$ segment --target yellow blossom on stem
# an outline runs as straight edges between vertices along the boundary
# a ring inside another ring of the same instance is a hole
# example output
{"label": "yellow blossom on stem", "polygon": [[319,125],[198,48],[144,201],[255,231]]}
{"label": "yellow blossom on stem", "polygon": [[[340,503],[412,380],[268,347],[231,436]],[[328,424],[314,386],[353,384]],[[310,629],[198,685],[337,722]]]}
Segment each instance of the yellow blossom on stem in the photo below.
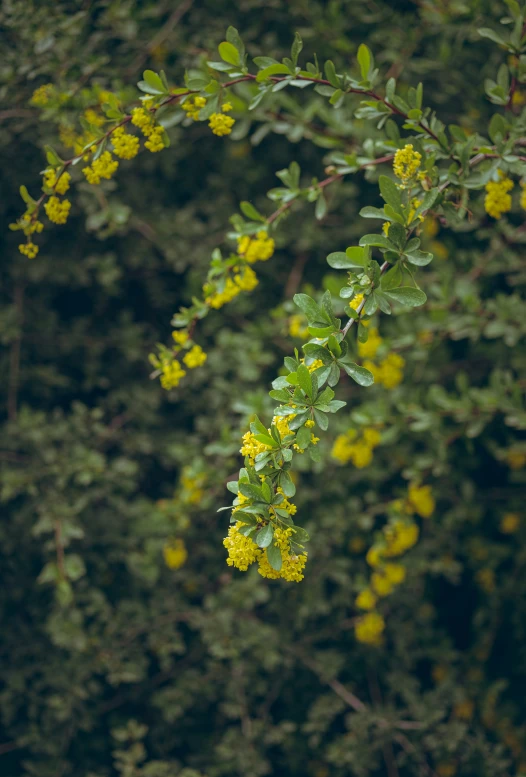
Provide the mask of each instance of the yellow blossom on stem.
{"label": "yellow blossom on stem", "polygon": [[186,371],[183,370],[178,360],[162,364],[162,372],[160,380],[162,387],[168,390],[177,387],[182,377],[186,376]]}
{"label": "yellow blossom on stem", "polygon": [[18,246],[20,253],[26,256],[31,259],[31,258],[35,258],[39,250],[38,246],[31,241],[20,244]]}
{"label": "yellow blossom on stem", "polygon": [[435,500],[432,494],[430,486],[419,486],[415,483],[409,484],[408,493],[408,500],[410,504],[416,512],[419,515],[423,518],[427,518],[431,516],[435,509]]}
{"label": "yellow blossom on stem", "polygon": [[58,181],[55,169],[49,169],[44,172],[44,182],[45,186],[55,190],[55,192],[60,195],[64,195],[70,187],[70,183],[71,177],[69,173],[63,172]]}
{"label": "yellow blossom on stem", "polygon": [[138,154],[140,145],[139,138],[125,131],[124,127],[117,127],[111,135],[111,140],[113,147],[114,155],[123,159],[132,159]]}
{"label": "yellow blossom on stem", "polygon": [[248,263],[252,264],[258,261],[265,261],[272,257],[275,247],[275,241],[268,237],[267,231],[261,230],[253,237],[246,235],[238,238],[238,254],[244,258]]}
{"label": "yellow blossom on stem", "polygon": [[200,345],[194,345],[188,353],[184,356],[183,361],[188,368],[192,369],[200,366],[207,360],[207,355],[202,349]]}
{"label": "yellow blossom on stem", "polygon": [[188,341],[189,335],[187,330],[180,330],[178,331],[173,331],[172,336],[173,340],[179,345],[183,345]]}
{"label": "yellow blossom on stem", "polygon": [[45,107],[50,100],[54,95],[55,89],[54,85],[50,83],[41,86],[36,89],[33,93],[30,99],[30,103],[38,107]]}
{"label": "yellow blossom on stem", "polygon": [[370,610],[374,608],[377,602],[377,598],[373,592],[370,588],[366,588],[360,592],[360,594],[356,597],[355,604],[358,608],[365,610]]}
{"label": "yellow blossom on stem", "polygon": [[163,554],[166,565],[171,569],[178,569],[184,565],[188,556],[184,541],[181,539],[177,539],[167,542],[163,549]]}
{"label": "yellow blossom on stem", "polygon": [[49,220],[57,224],[65,224],[67,220],[71,206],[70,201],[66,199],[62,200],[55,196],[51,196],[45,204],[44,206],[46,214]]}
{"label": "yellow blossom on stem", "polygon": [[213,133],[218,136],[224,136],[230,134],[235,121],[232,117],[222,113],[212,113],[209,120],[209,126]]}
{"label": "yellow blossom on stem", "polygon": [[247,571],[249,565],[253,563],[257,560],[260,553],[258,546],[250,539],[239,533],[239,529],[243,527],[243,523],[239,521],[229,528],[228,535],[223,541],[224,546],[228,552],[227,565],[233,566],[242,571]]}
{"label": "yellow blossom on stem", "polygon": [[383,570],[378,572],[374,572],[371,577],[371,584],[372,588],[377,595],[381,597],[389,596],[388,595],[393,592],[394,586],[393,582],[383,573]]}
{"label": "yellow blossom on stem", "polygon": [[420,153],[414,150],[413,144],[406,144],[402,149],[398,149],[395,154],[393,164],[393,169],[396,176],[401,180],[403,185],[407,184],[416,174],[420,166],[422,158]]}
{"label": "yellow blossom on stem", "polygon": [[206,98],[199,96],[195,96],[195,97],[187,99],[181,106],[186,113],[188,118],[190,118],[195,121],[199,121],[199,112],[206,104]]}
{"label": "yellow blossom on stem", "polygon": [[240,290],[248,292],[252,291],[258,284],[259,282],[255,273],[249,266],[245,266],[241,272],[234,275],[234,281]]}
{"label": "yellow blossom on stem", "polygon": [[512,199],[509,193],[514,185],[512,180],[499,171],[500,177],[498,181],[490,181],[485,185],[486,195],[484,201],[484,207],[486,212],[492,217],[499,220],[503,213],[510,212],[512,205]]}
{"label": "yellow blossom on stem", "polygon": [[365,644],[376,646],[381,645],[383,632],[385,628],[385,622],[382,616],[376,612],[370,612],[359,618],[355,626],[355,635],[357,640]]}
{"label": "yellow blossom on stem", "polygon": [[396,520],[384,527],[384,535],[386,540],[387,546],[384,551],[385,557],[392,557],[401,555],[407,550],[414,546],[418,540],[419,533],[419,529],[417,525],[413,523],[407,523],[400,520]]}
{"label": "yellow blossom on stem", "polygon": [[368,339],[365,343],[358,342],[358,352],[361,357],[366,358],[373,358],[384,341],[379,335],[377,327],[371,327]]}
{"label": "yellow blossom on stem", "polygon": [[110,180],[117,169],[119,164],[117,160],[113,160],[112,154],[108,151],[104,151],[98,159],[94,160],[91,164],[82,170],[86,178],[89,183],[95,185],[99,184],[102,178]]}

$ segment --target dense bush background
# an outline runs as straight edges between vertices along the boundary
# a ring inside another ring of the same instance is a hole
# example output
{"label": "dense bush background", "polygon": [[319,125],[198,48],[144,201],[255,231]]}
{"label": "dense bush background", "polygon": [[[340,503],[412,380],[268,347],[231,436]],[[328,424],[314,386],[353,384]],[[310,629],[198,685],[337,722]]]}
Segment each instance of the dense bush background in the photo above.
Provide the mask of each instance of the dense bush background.
{"label": "dense bush background", "polygon": [[[17,253],[18,236],[2,229],[0,320],[2,401],[0,559],[2,632],[0,638],[0,772],[8,777],[184,777],[270,774],[320,777],[433,775],[473,777],[515,775],[526,762],[525,529],[510,537],[498,530],[504,513],[519,513],[526,494],[524,470],[509,468],[508,451],[520,449],[525,420],[520,396],[525,384],[519,290],[523,282],[523,217],[518,207],[505,222],[492,222],[475,196],[470,220],[430,238],[440,254],[422,280],[430,301],[426,309],[380,322],[380,332],[407,360],[404,384],[394,390],[343,383],[338,396],[349,402],[322,442],[323,462],[306,462],[297,487],[300,521],[313,533],[306,580],[290,585],[232,571],[223,561],[225,482],[240,467],[239,440],[253,411],[269,418],[268,384],[297,341],[289,334],[290,298],[298,290],[339,289],[324,256],[355,242],[365,229],[358,213],[363,204],[377,204],[376,171],[349,177],[329,193],[330,213],[318,224],[309,205],[296,208],[278,233],[278,252],[261,270],[259,288],[201,322],[198,337],[210,359],[169,394],[148,378],[147,354],[158,340],[168,340],[172,313],[200,290],[212,249],[223,241],[229,217],[246,198],[270,214],[265,192],[276,183],[274,172],[298,160],[306,178],[323,177],[328,148],[354,148],[375,137],[375,128],[353,118],[349,105],[336,112],[317,94],[280,94],[280,113],[257,109],[254,124],[238,121],[232,140],[215,138],[203,124],[171,128],[172,148],[158,155],[142,154],[100,190],[80,185],[68,225],[44,231],[40,256],[31,262]],[[239,27],[251,55],[286,56],[295,30],[304,37],[306,52],[347,66],[361,41],[373,48],[379,67],[409,86],[423,79],[427,101],[445,121],[483,132],[494,109],[484,97],[483,78],[493,77],[505,54],[477,34],[477,27],[496,25],[505,4],[452,2],[224,1],[135,3],[113,0],[86,2],[4,2],[0,4],[0,139],[1,221],[6,225],[20,214],[19,183],[36,186],[44,142],[56,142],[58,120],[28,104],[34,88],[48,81],[73,92],[72,115],[89,86],[127,90],[145,66],[164,66],[175,84],[185,70],[212,56],[229,23]],[[388,628],[383,649],[358,645],[353,635],[354,598],[367,574],[363,551],[353,552],[360,537],[366,550],[383,520],[383,505],[406,492],[406,481],[421,474],[431,486],[439,504],[407,559],[408,579],[383,606]],[[384,423],[385,436],[370,468],[341,467],[329,454],[337,432],[370,420]],[[185,566],[174,572],[163,563],[162,547],[171,536],[183,538],[189,554]],[[63,551],[70,583],[55,587],[45,571]]]}

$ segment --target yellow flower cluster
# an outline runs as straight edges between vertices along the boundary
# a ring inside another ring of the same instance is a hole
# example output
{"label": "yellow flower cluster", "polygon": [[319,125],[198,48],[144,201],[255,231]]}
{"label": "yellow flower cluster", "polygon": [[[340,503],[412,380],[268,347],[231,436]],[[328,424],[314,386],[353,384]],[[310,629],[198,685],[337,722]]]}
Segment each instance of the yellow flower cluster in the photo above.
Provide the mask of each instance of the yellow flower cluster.
{"label": "yellow flower cluster", "polygon": [[194,345],[188,353],[184,356],[183,361],[188,368],[192,369],[201,366],[207,360],[207,355],[202,349],[200,345]]}
{"label": "yellow flower cluster", "polygon": [[117,169],[119,164],[118,161],[113,159],[112,154],[108,151],[104,151],[100,157],[92,162],[90,166],[85,167],[82,171],[89,183],[94,185],[99,184],[102,178],[110,180]]}
{"label": "yellow flower cluster", "polygon": [[184,467],[180,479],[181,490],[178,496],[183,503],[195,505],[199,503],[203,497],[204,493],[203,486],[205,482],[205,476],[202,474],[193,475],[189,467]]}
{"label": "yellow flower cluster", "polygon": [[377,646],[381,644],[385,626],[385,622],[382,616],[376,612],[369,612],[357,620],[355,627],[355,635],[357,640],[368,645]]}
{"label": "yellow flower cluster", "polygon": [[164,130],[162,126],[156,124],[151,113],[142,108],[134,108],[132,112],[132,123],[140,129],[143,134],[147,139],[144,146],[153,153],[160,151],[165,148],[163,138],[164,134]]}
{"label": "yellow flower cluster", "polygon": [[259,283],[255,272],[250,267],[246,266],[239,272],[234,275],[234,282],[241,291],[251,292]]}
{"label": "yellow flower cluster", "polygon": [[186,371],[182,369],[180,362],[177,359],[172,361],[164,361],[161,366],[162,373],[160,379],[162,387],[167,390],[177,387],[182,377],[186,376]]}
{"label": "yellow flower cluster", "polygon": [[240,272],[236,272],[233,279],[228,277],[226,279],[223,291],[217,291],[210,293],[210,288],[207,284],[203,288],[205,295],[205,303],[214,309],[218,309],[232,300],[242,291],[251,291],[257,286],[259,282],[255,273],[250,267],[246,266]]}
{"label": "yellow flower cluster", "polygon": [[520,518],[519,514],[515,513],[506,513],[502,518],[500,524],[500,531],[505,534],[513,534],[519,529],[520,525]]}
{"label": "yellow flower cluster", "polygon": [[96,112],[93,108],[89,108],[84,111],[84,117],[87,122],[97,127],[101,127],[105,122],[105,118],[101,115]]}
{"label": "yellow flower cluster", "polygon": [[245,236],[238,238],[238,254],[246,260],[250,264],[260,261],[265,261],[272,257],[275,249],[275,241],[268,237],[266,230],[260,230],[255,237]]}
{"label": "yellow flower cluster", "polygon": [[54,95],[55,89],[54,85],[50,83],[41,86],[36,89],[33,93],[30,99],[30,103],[38,107],[45,107],[50,100]]}
{"label": "yellow flower cluster", "polygon": [[65,224],[67,220],[71,206],[70,201],[66,199],[62,200],[55,196],[51,196],[47,201],[44,206],[46,214],[50,221],[57,224]]}
{"label": "yellow flower cluster", "polygon": [[258,571],[261,576],[270,579],[283,579],[289,582],[300,582],[304,577],[303,572],[307,559],[307,553],[294,554],[291,552],[290,539],[294,531],[291,527],[284,529],[277,526],[274,531],[274,542],[280,548],[282,556],[282,567],[280,571],[274,570],[269,564],[265,550],[261,550],[254,541],[239,533],[239,529],[244,525],[238,522],[229,528],[228,536],[224,539],[223,544],[228,552],[227,564],[245,572],[252,563],[258,562]]}
{"label": "yellow flower cluster", "polygon": [[114,153],[117,157],[128,160],[133,158],[139,153],[140,142],[137,137],[126,132],[123,126],[115,128],[111,136],[111,140]]}
{"label": "yellow flower cluster", "polygon": [[241,455],[248,457],[251,465],[254,465],[256,456],[264,451],[269,450],[269,446],[256,440],[254,435],[250,430],[243,435],[242,440],[243,444],[240,450]]}
{"label": "yellow flower cluster", "polygon": [[178,569],[184,565],[187,559],[188,555],[184,540],[180,539],[173,539],[166,543],[163,549],[163,554],[166,565],[171,569]]}
{"label": "yellow flower cluster", "polygon": [[65,172],[64,171],[57,181],[56,171],[53,169],[49,169],[44,172],[44,183],[46,187],[53,189],[57,194],[64,195],[70,187],[70,183],[71,177],[69,173]]}
{"label": "yellow flower cluster", "polygon": [[420,166],[422,158],[420,153],[415,151],[412,144],[406,144],[402,149],[398,149],[395,154],[393,164],[393,169],[395,174],[402,182],[404,186],[415,176]]}
{"label": "yellow flower cluster", "polygon": [[421,518],[428,518],[433,514],[436,504],[431,490],[431,486],[420,486],[414,483],[411,483],[408,488],[408,495],[407,499],[409,508],[415,511]]}
{"label": "yellow flower cluster", "polygon": [[289,334],[291,337],[295,337],[303,339],[309,334],[305,317],[299,314],[297,314],[290,317],[289,322]]}
{"label": "yellow flower cluster", "polygon": [[492,217],[499,220],[503,213],[510,212],[512,205],[512,199],[509,193],[514,185],[512,180],[499,171],[500,179],[497,181],[490,181],[486,184],[485,189],[487,193],[484,200],[484,207],[486,212]]}
{"label": "yellow flower cluster", "polygon": [[189,334],[187,330],[181,330],[172,332],[172,337],[176,344],[183,346],[188,340]]}
{"label": "yellow flower cluster", "polygon": [[363,367],[369,370],[374,376],[375,383],[383,385],[385,388],[390,389],[397,387],[403,379],[403,368],[405,365],[405,361],[403,357],[395,353],[389,353],[382,361],[376,364],[368,360],[363,362]]}
{"label": "yellow flower cluster", "polygon": [[228,552],[227,565],[233,566],[242,571],[247,571],[248,567],[258,559],[261,552],[257,545],[250,539],[239,533],[239,529],[243,526],[243,523],[238,521],[235,525],[230,526],[227,537],[223,540],[223,544]]}
{"label": "yellow flower cluster", "polygon": [[197,122],[199,118],[199,113],[200,109],[206,105],[206,98],[199,96],[195,96],[197,97],[190,98],[183,103],[181,107],[186,113],[187,117]]}
{"label": "yellow flower cluster", "polygon": [[339,435],[336,439],[331,452],[331,456],[342,464],[346,464],[350,461],[359,469],[363,468],[369,465],[372,461],[374,448],[378,446],[381,440],[381,434],[377,429],[371,428],[364,428],[362,435],[358,440],[356,430],[350,429],[344,434]]}
{"label": "yellow flower cluster", "polygon": [[23,243],[18,246],[20,253],[26,256],[31,259],[36,257],[39,249],[37,245],[30,241]]}
{"label": "yellow flower cluster", "polygon": [[[377,327],[371,327],[367,341],[364,343],[358,342],[358,353],[363,358],[373,358],[384,341],[379,335]],[[352,302],[355,302],[357,298],[355,297]]]}
{"label": "yellow flower cluster", "polygon": [[209,126],[213,133],[218,136],[222,136],[230,134],[235,121],[236,120],[225,113],[232,110],[232,105],[227,102],[222,105],[222,112],[218,113],[212,113],[209,120]]}

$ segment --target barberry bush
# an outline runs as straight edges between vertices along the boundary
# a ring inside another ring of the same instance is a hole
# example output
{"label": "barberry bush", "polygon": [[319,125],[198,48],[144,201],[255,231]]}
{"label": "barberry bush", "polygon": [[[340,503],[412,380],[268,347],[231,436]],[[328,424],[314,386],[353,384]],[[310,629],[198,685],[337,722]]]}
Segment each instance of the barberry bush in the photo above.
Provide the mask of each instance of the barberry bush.
{"label": "barberry bush", "polygon": [[526,11],[516,0],[501,4],[399,4],[292,3],[267,15],[247,0],[234,28],[229,4],[131,7],[102,0],[72,16],[66,3],[36,10],[31,20],[7,2],[0,18],[9,32],[3,90],[9,107],[2,114],[5,188],[22,196],[2,205],[7,218],[4,319],[6,421],[1,452],[3,617],[13,625],[4,635],[1,699],[5,740],[0,747],[7,774],[149,777],[223,775],[512,775],[526,773],[524,710],[522,541],[526,457],[521,255],[526,197]]}

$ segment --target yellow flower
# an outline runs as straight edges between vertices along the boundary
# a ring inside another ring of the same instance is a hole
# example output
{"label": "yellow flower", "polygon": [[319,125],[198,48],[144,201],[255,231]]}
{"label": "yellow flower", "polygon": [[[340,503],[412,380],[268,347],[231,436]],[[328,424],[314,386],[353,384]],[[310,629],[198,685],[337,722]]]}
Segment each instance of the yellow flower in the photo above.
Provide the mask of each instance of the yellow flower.
{"label": "yellow flower", "polygon": [[266,445],[257,441],[253,433],[249,431],[244,434],[242,438],[243,445],[240,450],[241,455],[248,457],[251,465],[254,465],[256,455],[265,451],[269,450],[269,446]]}
{"label": "yellow flower", "polygon": [[188,118],[190,118],[195,121],[199,121],[199,113],[200,109],[206,105],[206,98],[199,96],[187,99],[182,105],[182,109],[186,112]]}
{"label": "yellow flower", "polygon": [[143,107],[137,107],[132,110],[132,117],[131,122],[141,130],[145,134],[146,129],[149,134],[149,129],[153,123],[153,118],[150,112],[146,111]]}
{"label": "yellow flower", "polygon": [[221,109],[223,113],[226,113],[233,110],[233,107],[230,102],[226,102],[222,104]]}
{"label": "yellow flower", "polygon": [[405,580],[406,574],[406,568],[402,564],[388,563],[383,567],[383,572],[385,576],[392,584],[397,585],[401,584]]}
{"label": "yellow flower", "polygon": [[111,135],[111,140],[113,147],[114,155],[123,159],[132,159],[138,154],[140,145],[139,138],[126,132],[124,127],[117,127]]}
{"label": "yellow flower", "polygon": [[418,540],[419,533],[419,529],[417,525],[413,523],[406,523],[400,520],[396,520],[384,527],[384,535],[386,540],[387,546],[383,554],[387,557],[392,557],[401,555],[407,550],[414,546]]}
{"label": "yellow flower", "polygon": [[382,641],[382,635],[385,628],[385,623],[383,617],[379,614],[375,612],[370,612],[360,618],[355,625],[355,635],[357,640],[365,644],[374,645],[380,645]]}
{"label": "yellow flower", "polygon": [[389,232],[390,222],[388,221],[382,223],[382,230],[383,234],[387,237]]}
{"label": "yellow flower", "polygon": [[521,451],[517,450],[509,450],[506,455],[506,460],[510,468],[514,470],[522,469],[526,463],[526,452]]}
{"label": "yellow flower", "polygon": [[430,486],[419,486],[414,483],[409,485],[408,492],[408,499],[410,504],[416,512],[419,515],[423,518],[427,518],[431,516],[435,509],[435,501],[432,495],[431,488]]}
{"label": "yellow flower", "polygon": [[383,549],[377,546],[372,545],[369,549],[366,556],[366,560],[369,565],[374,568],[378,566],[382,563],[382,559]]}
{"label": "yellow flower", "polygon": [[401,180],[404,185],[408,183],[409,180],[415,176],[420,166],[422,158],[420,152],[414,151],[413,144],[406,144],[403,149],[398,149],[395,155],[393,163],[393,169],[396,176]]}
{"label": "yellow flower", "polygon": [[166,543],[163,549],[163,554],[166,565],[171,569],[178,569],[184,565],[187,559],[188,554],[183,539],[176,539]]}
{"label": "yellow flower", "polygon": [[372,588],[377,595],[381,597],[388,596],[394,590],[394,585],[391,580],[389,580],[382,570],[378,572],[374,572],[371,577],[371,584]]}
{"label": "yellow flower", "polygon": [[308,428],[312,428],[315,426],[315,422],[312,420],[307,420],[305,423],[305,427]]}
{"label": "yellow flower", "polygon": [[207,360],[207,355],[202,349],[200,345],[194,345],[188,353],[184,356],[183,361],[188,368],[192,369],[200,366]]}
{"label": "yellow flower", "polygon": [[55,88],[53,84],[49,83],[41,86],[36,89],[33,93],[30,99],[30,103],[38,107],[44,107],[50,100],[54,96]]}
{"label": "yellow flower", "polygon": [[238,273],[234,275],[234,281],[240,290],[248,292],[252,291],[258,284],[259,282],[255,273],[250,267],[246,266],[242,269],[242,274]]}
{"label": "yellow flower", "polygon": [[183,345],[188,341],[189,335],[187,330],[181,330],[179,331],[173,331],[172,336],[173,340],[179,345]]}
{"label": "yellow flower", "polygon": [[98,127],[102,126],[105,122],[105,118],[99,114],[91,108],[89,108],[84,111],[84,117],[87,122]]}
{"label": "yellow flower", "polygon": [[308,331],[306,320],[301,314],[297,314],[292,316],[289,320],[289,334],[291,337],[295,337],[303,339],[307,337]]}
{"label": "yellow flower", "polygon": [[175,360],[171,362],[167,362],[162,365],[161,386],[167,390],[177,387],[182,377],[186,376],[186,371],[182,369],[179,360]]}
{"label": "yellow flower", "polygon": [[356,311],[362,302],[363,301],[364,295],[360,293],[360,294],[355,295],[349,304],[349,307]]}
{"label": "yellow flower", "polygon": [[355,605],[359,608],[365,610],[370,610],[374,608],[377,602],[377,598],[370,588],[366,588],[360,592],[356,598]]}
{"label": "yellow flower", "polygon": [[509,193],[514,185],[512,180],[499,171],[500,180],[496,181],[491,181],[486,184],[485,188],[487,193],[484,200],[484,207],[487,213],[493,218],[498,219],[505,213],[511,210],[512,204],[512,199]]}
{"label": "yellow flower", "polygon": [[209,120],[209,126],[213,133],[218,136],[222,136],[230,134],[235,121],[233,118],[222,113],[212,113]]}
{"label": "yellow flower", "polygon": [[403,379],[403,368],[405,364],[403,357],[395,353],[389,353],[378,365],[369,360],[363,361],[363,367],[369,370],[373,375],[376,384],[380,384],[389,389],[396,388]]}
{"label": "yellow flower", "polygon": [[165,148],[164,137],[164,129],[159,124],[153,128],[144,144],[145,148],[154,153],[161,151]]}
{"label": "yellow flower", "polygon": [[49,220],[57,224],[65,224],[67,220],[71,206],[70,201],[66,199],[61,201],[55,196],[51,196],[45,204],[44,208]]}
{"label": "yellow flower", "polygon": [[164,142],[164,130],[162,126],[156,125],[152,114],[144,108],[133,108],[131,122],[140,129],[144,136],[148,138],[144,145],[152,153],[160,151],[165,147]]}
{"label": "yellow flower", "polygon": [[98,159],[94,160],[91,164],[82,170],[86,178],[89,183],[95,185],[99,184],[102,178],[110,180],[117,169],[119,164],[117,160],[113,160],[111,153],[108,151],[104,151]]}
{"label": "yellow flower", "polygon": [[373,448],[380,444],[381,439],[381,435],[379,431],[373,428],[365,428],[363,431],[363,437],[365,442]]}
{"label": "yellow flower", "polygon": [[246,571],[249,565],[256,561],[260,553],[258,546],[250,539],[239,533],[239,529],[245,524],[238,522],[229,528],[228,535],[223,541],[224,546],[228,552],[227,565],[235,567],[242,571]]}
{"label": "yellow flower", "polygon": [[260,230],[255,237],[245,236],[238,238],[238,254],[245,259],[248,263],[252,264],[258,261],[265,261],[272,257],[275,247],[275,241],[268,237],[267,231]]}
{"label": "yellow flower", "polygon": [[64,195],[68,190],[70,186],[70,181],[71,177],[69,173],[63,172],[57,182],[56,170],[50,169],[45,171],[44,176],[44,183],[46,187],[53,189],[57,194]]}
{"label": "yellow flower", "polygon": [[39,249],[38,246],[31,241],[26,242],[28,243],[19,244],[18,248],[19,248],[20,253],[26,256],[30,259],[36,257]]}
{"label": "yellow flower", "polygon": [[368,358],[373,358],[382,344],[384,340],[379,336],[377,327],[371,327],[367,342],[363,343],[358,342],[358,352],[361,357]]}
{"label": "yellow flower", "polygon": [[521,182],[521,185],[520,183],[522,189],[520,197],[520,205],[522,209],[526,210],[526,182]]}
{"label": "yellow flower", "polygon": [[500,528],[500,532],[507,534],[513,534],[519,529],[520,525],[520,516],[516,513],[507,513],[501,518]]}

